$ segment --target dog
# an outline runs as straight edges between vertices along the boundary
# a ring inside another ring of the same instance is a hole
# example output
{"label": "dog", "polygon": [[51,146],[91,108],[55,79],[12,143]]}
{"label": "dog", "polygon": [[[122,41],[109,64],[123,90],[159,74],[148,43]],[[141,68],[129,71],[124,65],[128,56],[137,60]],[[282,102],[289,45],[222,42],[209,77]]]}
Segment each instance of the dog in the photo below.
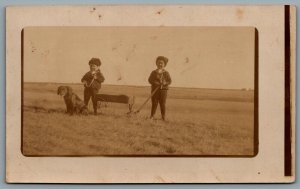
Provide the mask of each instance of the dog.
{"label": "dog", "polygon": [[64,97],[64,101],[66,105],[67,110],[66,111],[67,114],[73,115],[74,113],[79,114],[88,115],[88,111],[87,107],[81,99],[74,93],[73,92],[72,88],[68,86],[59,86],[57,90],[57,95]]}

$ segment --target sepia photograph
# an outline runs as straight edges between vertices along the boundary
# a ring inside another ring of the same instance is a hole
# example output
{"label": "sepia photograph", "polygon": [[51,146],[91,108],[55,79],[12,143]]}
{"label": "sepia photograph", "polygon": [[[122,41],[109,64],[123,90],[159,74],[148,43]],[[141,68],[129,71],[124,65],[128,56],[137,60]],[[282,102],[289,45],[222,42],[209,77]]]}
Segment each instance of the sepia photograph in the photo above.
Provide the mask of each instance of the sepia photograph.
{"label": "sepia photograph", "polygon": [[255,120],[256,103],[255,98],[256,32],[254,27],[25,27],[22,32],[22,74],[22,153],[26,156],[254,156],[257,152],[257,124]]}
{"label": "sepia photograph", "polygon": [[288,5],[269,6],[173,5],[93,5],[67,6],[11,6],[6,8],[6,123],[6,183],[235,183],[293,183],[296,177],[295,129],[296,27],[296,7]]}

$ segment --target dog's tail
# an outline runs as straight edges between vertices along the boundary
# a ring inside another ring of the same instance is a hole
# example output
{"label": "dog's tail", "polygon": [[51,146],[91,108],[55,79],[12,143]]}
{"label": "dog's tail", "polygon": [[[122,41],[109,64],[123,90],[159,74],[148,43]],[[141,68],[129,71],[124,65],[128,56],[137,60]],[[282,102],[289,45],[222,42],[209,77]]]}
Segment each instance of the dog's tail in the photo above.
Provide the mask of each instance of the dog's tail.
{"label": "dog's tail", "polygon": [[75,94],[76,98],[76,100],[81,101],[82,101],[79,96]]}

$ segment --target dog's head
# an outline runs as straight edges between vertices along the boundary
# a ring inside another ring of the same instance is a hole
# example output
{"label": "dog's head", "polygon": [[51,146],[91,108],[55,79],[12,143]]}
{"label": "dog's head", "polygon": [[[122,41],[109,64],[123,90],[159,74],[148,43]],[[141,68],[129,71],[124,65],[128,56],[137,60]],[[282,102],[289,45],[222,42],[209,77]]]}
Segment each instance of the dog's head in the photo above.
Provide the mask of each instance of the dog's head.
{"label": "dog's head", "polygon": [[72,88],[67,86],[59,86],[57,90],[57,95],[64,96],[62,97],[67,96],[71,94],[72,94]]}

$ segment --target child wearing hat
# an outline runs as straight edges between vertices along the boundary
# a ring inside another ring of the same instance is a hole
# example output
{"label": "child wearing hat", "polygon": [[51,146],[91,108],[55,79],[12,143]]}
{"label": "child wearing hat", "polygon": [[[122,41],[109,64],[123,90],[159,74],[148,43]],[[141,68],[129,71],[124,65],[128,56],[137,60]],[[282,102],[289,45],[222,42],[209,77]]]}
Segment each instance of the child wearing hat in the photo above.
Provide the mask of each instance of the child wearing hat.
{"label": "child wearing hat", "polygon": [[166,108],[166,106],[167,92],[171,83],[171,78],[169,72],[164,69],[168,62],[168,58],[167,58],[163,56],[158,56],[156,60],[156,63],[157,69],[151,72],[150,76],[148,80],[151,85],[151,94],[153,94],[153,95],[151,99],[152,100],[151,117],[152,119],[155,114],[158,104],[160,104],[161,115],[163,120],[165,120]]}
{"label": "child wearing hat", "polygon": [[82,77],[81,82],[84,83],[84,102],[87,107],[89,100],[92,99],[93,107],[95,116],[97,113],[97,102],[96,95],[101,87],[101,83],[104,82],[105,79],[103,75],[100,70],[100,68],[101,62],[99,58],[92,58],[89,62],[90,71],[88,72]]}

